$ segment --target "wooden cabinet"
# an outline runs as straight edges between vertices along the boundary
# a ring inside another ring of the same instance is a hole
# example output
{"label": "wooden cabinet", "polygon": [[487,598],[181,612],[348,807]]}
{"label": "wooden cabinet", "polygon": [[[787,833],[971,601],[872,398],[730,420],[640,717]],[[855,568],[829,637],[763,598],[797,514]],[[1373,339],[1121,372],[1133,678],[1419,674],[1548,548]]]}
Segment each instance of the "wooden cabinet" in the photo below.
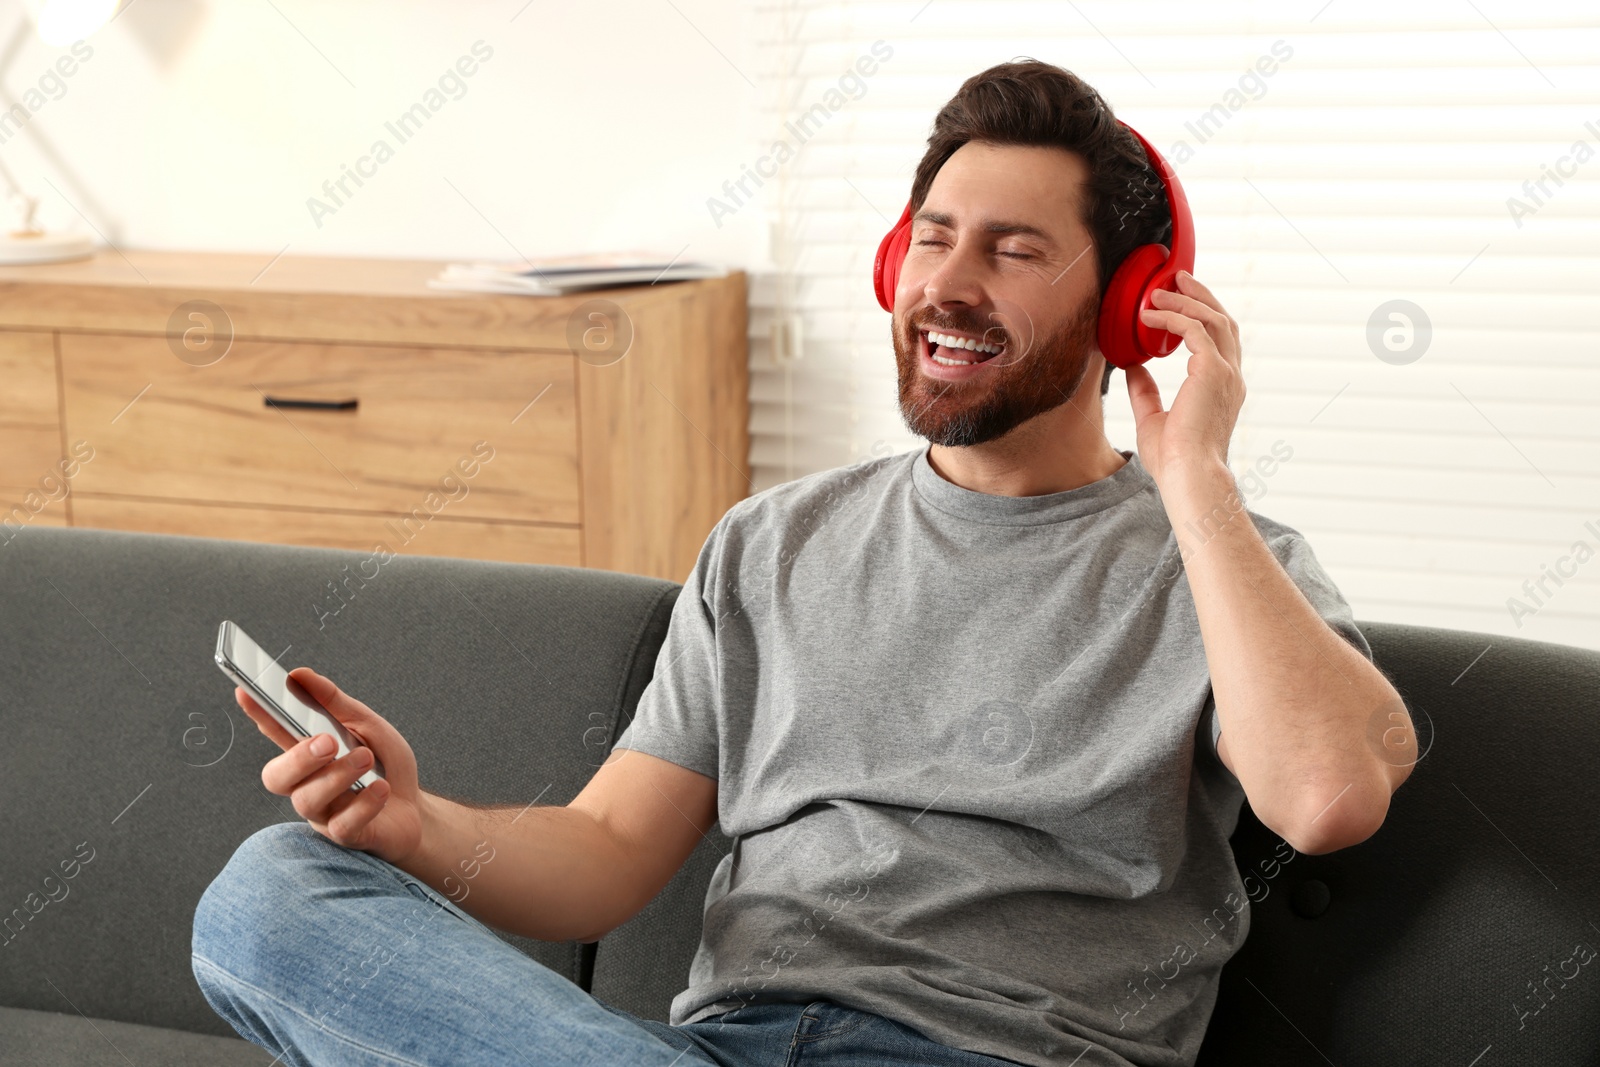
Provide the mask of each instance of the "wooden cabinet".
{"label": "wooden cabinet", "polygon": [[44,471],[57,461],[61,448],[56,382],[56,366],[49,332],[10,332],[0,334],[0,488],[15,490],[33,486]]}
{"label": "wooden cabinet", "polygon": [[[330,509],[408,511],[432,490],[450,501],[440,515],[581,524],[573,358],[558,353],[236,341],[226,357],[212,366],[196,367],[175,359],[162,338],[66,335],[60,339],[65,411],[73,431],[95,427],[95,457],[74,480],[76,492],[236,503],[278,503]],[[479,440],[486,460],[469,479],[454,466]],[[268,406],[307,400],[321,402],[356,401],[354,408],[326,410]],[[538,403],[513,423],[521,408],[538,395]],[[442,484],[452,474],[460,489]]]}
{"label": "wooden cabinet", "polygon": [[[279,258],[262,273],[265,257],[106,252],[85,263],[0,268],[0,486],[17,503],[53,471],[70,473],[70,493],[36,512],[36,521],[371,550],[600,567],[683,580],[716,519],[749,490],[744,276],[544,298],[445,293],[425,288],[439,263]],[[627,353],[589,351],[583,330],[595,323],[632,334]]]}

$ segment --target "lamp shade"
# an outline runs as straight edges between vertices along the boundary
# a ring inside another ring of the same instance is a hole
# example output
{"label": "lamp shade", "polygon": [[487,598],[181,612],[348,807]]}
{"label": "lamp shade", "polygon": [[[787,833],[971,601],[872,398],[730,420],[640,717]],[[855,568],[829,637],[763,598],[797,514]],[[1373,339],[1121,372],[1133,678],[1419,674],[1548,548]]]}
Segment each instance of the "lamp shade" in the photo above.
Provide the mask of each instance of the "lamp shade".
{"label": "lamp shade", "polygon": [[117,11],[122,0],[28,0],[28,7],[42,41],[55,46],[65,46],[86,38],[107,23]]}

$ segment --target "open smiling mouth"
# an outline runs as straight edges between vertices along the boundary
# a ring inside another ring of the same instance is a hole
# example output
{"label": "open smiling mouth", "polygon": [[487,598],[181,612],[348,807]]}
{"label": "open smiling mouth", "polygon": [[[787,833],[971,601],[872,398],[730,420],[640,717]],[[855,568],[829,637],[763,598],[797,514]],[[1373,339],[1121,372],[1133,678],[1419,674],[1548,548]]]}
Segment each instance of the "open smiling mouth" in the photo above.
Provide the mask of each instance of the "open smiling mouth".
{"label": "open smiling mouth", "polygon": [[970,337],[965,337],[936,330],[921,331],[930,360],[938,364],[951,367],[964,367],[983,363],[1005,352],[1005,346],[985,343]]}

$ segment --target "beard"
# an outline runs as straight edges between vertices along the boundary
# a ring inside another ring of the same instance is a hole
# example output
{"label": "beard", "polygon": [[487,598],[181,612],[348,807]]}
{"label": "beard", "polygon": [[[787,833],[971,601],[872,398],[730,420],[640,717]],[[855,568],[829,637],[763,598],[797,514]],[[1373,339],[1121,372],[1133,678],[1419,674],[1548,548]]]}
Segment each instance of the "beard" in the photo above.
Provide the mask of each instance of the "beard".
{"label": "beard", "polygon": [[[1096,333],[1099,302],[1091,297],[1049,337],[1020,338],[1012,328],[982,321],[976,314],[942,314],[931,310],[915,321],[909,313],[902,323],[892,328],[898,373],[899,403],[903,419],[913,434],[945,447],[969,447],[1000,438],[1019,425],[1057,407],[1074,396],[1084,379]],[[977,377],[964,381],[946,381],[925,377],[919,366],[920,331],[931,329],[967,334],[1006,346]]]}

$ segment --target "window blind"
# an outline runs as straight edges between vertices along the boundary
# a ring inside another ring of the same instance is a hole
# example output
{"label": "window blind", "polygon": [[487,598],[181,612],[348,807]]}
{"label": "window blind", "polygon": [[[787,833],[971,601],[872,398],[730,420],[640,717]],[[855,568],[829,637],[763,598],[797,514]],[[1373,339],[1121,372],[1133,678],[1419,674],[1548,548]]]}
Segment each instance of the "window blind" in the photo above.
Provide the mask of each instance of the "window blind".
{"label": "window blind", "polygon": [[[1023,55],[1056,63],[1087,79],[1121,117],[1163,150],[1183,180],[1197,221],[1197,273],[1241,324],[1248,396],[1230,455],[1251,509],[1301,529],[1362,619],[1409,622],[1600,647],[1600,256],[1600,13],[1588,3],[1437,2],[1400,5],[1331,0],[1297,3],[929,2],[853,3],[776,0],[753,7],[745,50],[761,97],[749,190],[771,223],[767,260],[751,272],[752,459],[756,488],[920,444],[899,420],[889,320],[870,294],[871,261],[879,239],[902,210],[935,113],[970,74]],[[1123,377],[1115,374],[1107,400],[1106,434],[1118,449],[1136,447]],[[1168,404],[1181,381],[1185,349],[1152,366]],[[1258,457],[1287,453],[1268,478],[1246,474]]]}

